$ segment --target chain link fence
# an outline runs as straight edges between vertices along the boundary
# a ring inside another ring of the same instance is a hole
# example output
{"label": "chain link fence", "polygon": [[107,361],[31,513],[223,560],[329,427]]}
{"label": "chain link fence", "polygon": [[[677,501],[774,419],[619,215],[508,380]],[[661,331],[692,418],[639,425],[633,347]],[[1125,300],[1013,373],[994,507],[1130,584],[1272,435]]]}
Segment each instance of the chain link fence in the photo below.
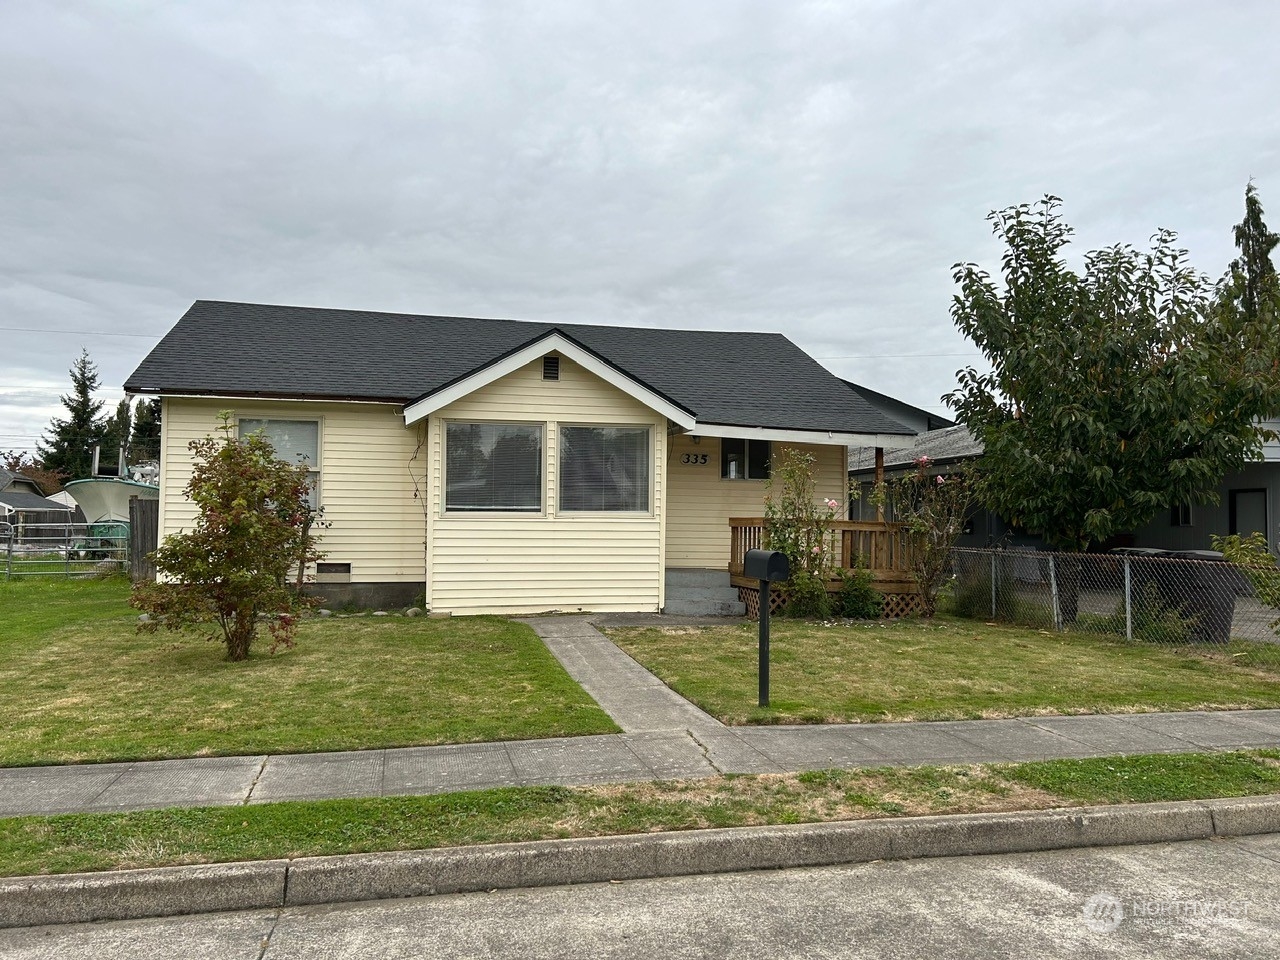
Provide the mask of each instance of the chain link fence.
{"label": "chain link fence", "polygon": [[953,551],[954,577],[941,608],[958,616],[992,622],[1017,624],[1049,631],[1068,631],[1104,636],[1133,643],[1148,643],[1200,654],[1222,654],[1239,663],[1280,667],[1280,611],[1259,601],[1254,582],[1242,570],[1209,551],[1171,552],[1133,548],[1102,554],[1068,554],[1029,550],[988,550],[958,548]]}
{"label": "chain link fence", "polygon": [[129,567],[129,523],[109,522],[92,524],[62,523],[0,523],[0,572],[8,579],[33,576],[66,576],[126,572]]}

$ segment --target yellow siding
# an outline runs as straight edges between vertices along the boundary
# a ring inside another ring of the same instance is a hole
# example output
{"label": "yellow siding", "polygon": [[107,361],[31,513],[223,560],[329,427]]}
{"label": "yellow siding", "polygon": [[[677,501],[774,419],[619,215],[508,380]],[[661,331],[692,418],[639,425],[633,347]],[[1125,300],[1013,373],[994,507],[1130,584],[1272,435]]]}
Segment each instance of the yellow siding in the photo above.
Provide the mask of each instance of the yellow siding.
{"label": "yellow siding", "polygon": [[[728,521],[730,517],[756,517],[764,515],[765,481],[720,479],[720,439],[703,437],[697,445],[689,435],[677,435],[670,440],[668,479],[668,506],[665,559],[667,567],[724,569],[729,562],[730,536]],[[816,456],[817,488],[819,496],[840,502],[839,518],[844,518],[847,506],[846,451],[845,446],[782,444],[774,442],[774,450],[795,447]],[[707,457],[707,464],[688,464],[681,462],[685,454]]]}
{"label": "yellow siding", "polygon": [[[197,511],[183,493],[192,471],[188,442],[217,432],[219,410],[232,409],[239,417],[320,420],[320,499],[329,528],[322,533],[322,547],[329,561],[351,563],[352,582],[421,582],[424,575],[424,517],[420,499],[416,500],[409,466],[417,445],[418,431],[406,427],[399,406],[387,404],[345,403],[313,403],[165,398],[162,419],[162,461],[160,527],[162,536],[192,526]],[[426,491],[418,469],[419,485]]]}
{"label": "yellow siding", "polygon": [[[498,612],[657,610],[662,602],[662,551],[666,418],[565,358],[560,360],[560,381],[543,381],[541,359],[510,374],[431,415],[428,434],[431,475],[428,594],[432,610],[461,613]],[[443,509],[443,424],[448,420],[545,423],[544,510],[543,514],[446,514]],[[557,427],[562,424],[650,426],[654,451],[650,514],[557,514]]]}

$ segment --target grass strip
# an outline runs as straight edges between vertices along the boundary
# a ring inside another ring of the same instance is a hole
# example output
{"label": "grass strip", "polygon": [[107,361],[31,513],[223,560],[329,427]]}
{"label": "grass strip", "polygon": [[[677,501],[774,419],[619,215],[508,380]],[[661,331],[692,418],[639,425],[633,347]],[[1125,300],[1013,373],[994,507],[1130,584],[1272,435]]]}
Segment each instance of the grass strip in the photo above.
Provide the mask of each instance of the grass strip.
{"label": "grass strip", "polygon": [[1280,707],[1280,670],[1237,657],[1231,649],[1194,652],[1116,638],[985,623],[939,616],[933,620],[826,622],[775,620],[771,632],[771,706],[757,707],[757,629],[754,624],[609,629],[609,638],[676,691],[727,724],[747,724],[943,720],[1065,714]]}
{"label": "grass strip", "polygon": [[1098,803],[1200,799],[1280,792],[1280,751],[1242,751],[1228,754],[1160,755],[993,765],[829,770],[785,775],[727,776],[698,780],[581,787],[514,788],[419,797],[313,801],[104,814],[84,814],[0,819],[0,875],[12,876],[411,849],[558,838],[643,833],[704,828],[834,821],[897,816],[1027,810]]}

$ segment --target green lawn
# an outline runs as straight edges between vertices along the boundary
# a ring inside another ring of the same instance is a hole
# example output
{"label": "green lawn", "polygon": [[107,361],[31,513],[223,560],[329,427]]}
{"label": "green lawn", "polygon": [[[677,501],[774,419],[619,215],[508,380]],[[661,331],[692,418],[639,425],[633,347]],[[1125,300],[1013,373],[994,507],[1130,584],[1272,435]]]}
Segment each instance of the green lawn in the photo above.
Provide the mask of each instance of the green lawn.
{"label": "green lawn", "polygon": [[250,662],[226,663],[222,644],[191,634],[136,634],[136,613],[127,606],[127,582],[58,579],[0,582],[0,766],[278,752],[305,752],[617,732],[611,720],[568,676],[529,627],[498,618],[411,619],[399,617],[310,620],[301,626],[296,649],[268,654],[269,636],[260,638]]}
{"label": "green lawn", "polygon": [[940,617],[934,621],[820,623],[774,619],[771,634],[771,708],[760,710],[757,704],[757,629],[755,625],[611,629],[608,634],[618,645],[681,694],[726,723],[795,723],[959,719],[1043,714],[1280,707],[1280,674],[1238,664],[1228,655],[1174,653],[1155,646]]}
{"label": "green lawn", "polygon": [[820,822],[913,815],[1023,810],[1136,800],[1199,799],[1280,792],[1280,754],[1271,750],[1228,754],[1122,757],[1003,765],[832,770],[786,775],[719,777],[703,780],[583,787],[530,787],[419,797],[277,803],[247,806],[0,819],[0,876],[7,876],[424,848],[529,840],[782,823]]}

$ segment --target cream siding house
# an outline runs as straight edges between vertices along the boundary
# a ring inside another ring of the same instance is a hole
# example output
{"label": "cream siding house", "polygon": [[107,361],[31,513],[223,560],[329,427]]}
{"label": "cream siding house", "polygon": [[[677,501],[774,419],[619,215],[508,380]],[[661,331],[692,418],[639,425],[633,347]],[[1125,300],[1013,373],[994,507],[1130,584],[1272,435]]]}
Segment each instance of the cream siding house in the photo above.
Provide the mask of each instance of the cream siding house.
{"label": "cream siding house", "polygon": [[232,410],[241,430],[262,429],[282,454],[311,464],[316,502],[326,522],[316,590],[331,602],[381,606],[420,603],[440,612],[513,614],[549,611],[657,611],[667,606],[666,587],[676,571],[708,572],[727,581],[731,518],[762,514],[769,460],[775,450],[794,445],[815,456],[821,494],[844,504],[846,448],[851,445],[902,446],[911,431],[864,404],[839,381],[781,336],[560,325],[352,312],[198,301],[150,354],[125,385],[130,393],[162,397],[161,537],[191,526],[196,512],[183,491],[192,471],[189,442],[216,432],[219,411]]}

